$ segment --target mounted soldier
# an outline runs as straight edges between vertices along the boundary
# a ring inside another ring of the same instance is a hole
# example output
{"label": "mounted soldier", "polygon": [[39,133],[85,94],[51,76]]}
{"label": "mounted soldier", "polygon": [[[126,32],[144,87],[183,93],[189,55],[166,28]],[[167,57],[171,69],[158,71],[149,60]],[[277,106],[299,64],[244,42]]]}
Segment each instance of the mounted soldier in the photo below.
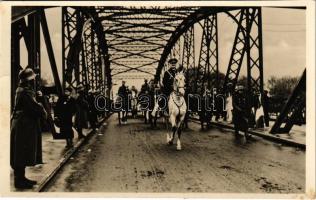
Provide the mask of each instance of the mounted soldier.
{"label": "mounted soldier", "polygon": [[171,59],[170,59],[168,63],[170,64],[170,68],[164,73],[162,84],[163,84],[163,89],[162,91],[164,95],[168,98],[171,93],[173,90],[173,86],[174,78],[177,72],[177,59],[173,58]]}

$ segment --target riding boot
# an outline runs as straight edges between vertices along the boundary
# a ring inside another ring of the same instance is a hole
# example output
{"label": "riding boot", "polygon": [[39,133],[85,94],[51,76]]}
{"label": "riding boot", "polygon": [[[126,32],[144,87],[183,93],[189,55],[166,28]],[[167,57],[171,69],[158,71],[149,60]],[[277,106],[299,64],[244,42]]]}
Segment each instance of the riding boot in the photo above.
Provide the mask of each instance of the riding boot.
{"label": "riding boot", "polygon": [[21,175],[26,183],[33,185],[34,185],[38,182],[37,181],[31,180],[25,177],[25,168],[21,168]]}
{"label": "riding boot", "polygon": [[25,167],[18,167],[14,169],[14,184],[15,188],[20,189],[30,189],[32,188],[34,184],[29,183],[31,182],[26,181],[25,174]]}
{"label": "riding boot", "polygon": [[24,167],[22,173],[23,171],[23,178],[25,182],[31,185],[33,185],[37,184],[37,181],[31,180],[25,177],[25,169]]}
{"label": "riding boot", "polygon": [[66,139],[67,141],[67,146],[66,147],[68,148],[73,147],[73,143],[72,138],[68,138]]}

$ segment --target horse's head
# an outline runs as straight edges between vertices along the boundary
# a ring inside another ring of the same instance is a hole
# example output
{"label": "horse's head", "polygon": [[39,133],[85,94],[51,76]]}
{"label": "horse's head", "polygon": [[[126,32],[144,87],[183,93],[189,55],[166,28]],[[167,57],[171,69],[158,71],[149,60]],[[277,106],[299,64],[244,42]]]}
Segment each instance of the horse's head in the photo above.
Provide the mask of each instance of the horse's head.
{"label": "horse's head", "polygon": [[174,80],[174,90],[179,92],[180,94],[184,95],[185,91],[184,92],[185,81],[185,77],[183,73],[181,72],[180,72],[176,74]]}

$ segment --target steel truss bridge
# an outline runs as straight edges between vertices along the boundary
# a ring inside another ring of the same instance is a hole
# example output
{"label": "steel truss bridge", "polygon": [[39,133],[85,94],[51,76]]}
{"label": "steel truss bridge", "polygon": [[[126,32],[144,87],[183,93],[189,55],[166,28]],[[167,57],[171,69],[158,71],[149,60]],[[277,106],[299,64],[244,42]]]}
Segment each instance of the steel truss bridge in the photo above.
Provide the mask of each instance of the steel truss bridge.
{"label": "steel truss bridge", "polygon": [[[167,61],[171,58],[177,58],[186,71],[191,68],[194,72],[191,77],[196,88],[198,82],[204,86],[209,88],[214,85],[225,93],[230,82],[235,88],[242,66],[247,66],[247,90],[249,94],[255,90],[263,93],[263,71],[262,18],[261,7],[62,7],[62,77],[58,77],[58,72],[45,13],[46,7],[13,7],[12,12],[11,55],[11,72],[12,98],[18,83],[18,75],[20,68],[20,39],[25,41],[28,57],[28,65],[34,69],[37,74],[41,73],[40,31],[42,31],[54,79],[56,93],[60,95],[66,86],[75,87],[80,84],[84,85],[87,89],[92,89],[104,93],[110,89],[114,78],[154,78],[155,82],[159,82],[164,71],[168,69]],[[223,84],[219,82],[218,51],[218,13],[223,13],[236,24],[236,30],[228,66]],[[305,101],[304,97],[306,74],[305,70],[300,80],[271,130],[273,133],[290,131],[298,114],[305,108]],[[199,24],[202,30],[202,35],[199,49],[195,48],[194,24]],[[199,57],[196,58],[196,51],[199,51]],[[198,59],[197,66],[195,60]],[[286,122],[284,127],[281,125]]]}

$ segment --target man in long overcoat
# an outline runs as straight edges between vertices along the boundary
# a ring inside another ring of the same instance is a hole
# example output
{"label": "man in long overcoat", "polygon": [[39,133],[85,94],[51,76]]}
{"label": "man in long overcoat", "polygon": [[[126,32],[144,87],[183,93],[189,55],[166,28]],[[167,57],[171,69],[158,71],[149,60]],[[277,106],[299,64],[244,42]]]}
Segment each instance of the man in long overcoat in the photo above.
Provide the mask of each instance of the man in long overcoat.
{"label": "man in long overcoat", "polygon": [[78,138],[80,139],[85,137],[85,136],[82,131],[84,127],[85,128],[88,128],[88,123],[87,125],[88,119],[88,117],[89,105],[86,99],[85,94],[85,90],[83,85],[79,85],[77,88],[78,98],[77,96],[76,103],[77,109],[75,117],[75,127],[78,133]]}
{"label": "man in long overcoat", "polygon": [[248,122],[247,105],[247,101],[244,87],[242,86],[237,86],[236,91],[233,96],[233,120],[236,137],[237,136],[239,135],[239,131],[243,131],[244,132],[246,137],[248,136],[248,129],[249,125]]}
{"label": "man in long overcoat", "polygon": [[176,65],[178,61],[174,58],[173,58],[168,61],[170,65],[170,68],[164,73],[163,82],[162,80],[163,86],[163,92],[167,99],[169,96],[173,90],[173,84],[175,76],[177,72],[177,68]]}
{"label": "man in long overcoat", "polygon": [[[19,76],[20,82],[19,86],[16,91],[15,98],[15,103],[11,119],[11,129],[10,164],[14,171],[14,184],[16,188],[29,189],[33,187],[37,182],[30,180],[25,177],[25,170],[26,166],[33,166],[41,163],[39,148],[39,141],[41,137],[37,137],[41,134],[41,126],[40,121],[44,119],[45,120],[47,116],[46,112],[44,108],[41,104],[36,101],[36,93],[34,90],[34,81],[36,76],[32,69],[26,68],[20,72]],[[41,95],[40,91],[37,95]]]}
{"label": "man in long overcoat", "polygon": [[74,136],[72,127],[73,127],[72,117],[76,112],[76,104],[75,99],[71,96],[72,90],[71,88],[66,88],[63,96],[60,97],[57,102],[55,110],[55,114],[58,119],[59,119],[60,123],[60,133],[66,140],[67,145],[66,146],[67,148],[73,146],[73,138]]}
{"label": "man in long overcoat", "polygon": [[127,122],[128,103],[128,90],[126,85],[124,84],[127,82],[123,81],[122,80],[122,84],[119,88],[118,90],[118,94],[121,98],[122,100],[122,107],[121,105],[122,111],[122,122],[125,123]]}

